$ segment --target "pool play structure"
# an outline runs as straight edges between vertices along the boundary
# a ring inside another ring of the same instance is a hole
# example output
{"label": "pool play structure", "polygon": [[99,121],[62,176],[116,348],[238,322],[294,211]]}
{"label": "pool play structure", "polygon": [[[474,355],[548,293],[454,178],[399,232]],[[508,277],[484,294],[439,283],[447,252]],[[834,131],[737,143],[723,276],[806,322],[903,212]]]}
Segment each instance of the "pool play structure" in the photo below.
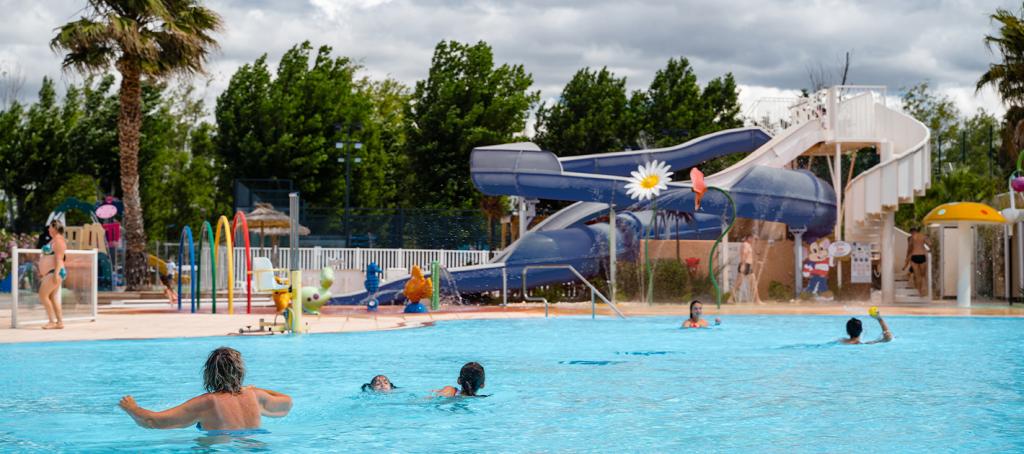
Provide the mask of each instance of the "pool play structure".
{"label": "pool play structure", "polygon": [[[544,220],[496,256],[489,264],[447,268],[460,293],[472,293],[532,287],[576,280],[571,270],[545,266],[568,265],[588,279],[619,260],[635,260],[646,231],[654,227],[652,239],[716,239],[732,221],[733,208],[737,217],[785,224],[796,239],[794,250],[798,269],[802,260],[800,243],[831,235],[836,240],[870,242],[877,250],[893,250],[897,205],[911,202],[930,186],[929,128],[900,110],[887,105],[884,86],[836,86],[818,93],[790,107],[791,126],[774,135],[758,127],[731,129],[700,137],[672,147],[560,158],[530,142],[478,147],[471,154],[471,177],[478,190],[488,195],[576,202]],[[680,225],[654,222],[652,201],[637,201],[630,198],[625,187],[637,166],[656,160],[667,163],[677,173],[711,159],[738,153],[749,153],[741,161],[706,178],[706,184],[724,190],[705,194],[699,212],[695,208],[692,182],[672,182],[656,200],[657,209],[689,214],[693,221]],[[354,292],[333,298],[329,304],[347,305],[400,301],[407,277],[380,284],[376,293]],[[843,173],[840,156],[871,145],[877,148],[881,162],[856,176],[838,193]],[[824,156],[834,177],[831,185],[805,170],[792,169],[792,162],[799,156]],[[882,300],[894,301],[894,254],[881,254]],[[802,289],[800,271],[796,270],[795,289]],[[524,271],[541,266],[529,274],[528,282],[523,282]]]}

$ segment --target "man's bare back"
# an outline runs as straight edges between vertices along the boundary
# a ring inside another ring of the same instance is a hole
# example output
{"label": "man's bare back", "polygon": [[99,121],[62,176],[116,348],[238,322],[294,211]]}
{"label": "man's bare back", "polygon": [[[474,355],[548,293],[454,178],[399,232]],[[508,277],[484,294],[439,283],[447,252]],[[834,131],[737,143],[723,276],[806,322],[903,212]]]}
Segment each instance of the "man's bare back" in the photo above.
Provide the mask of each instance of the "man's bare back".
{"label": "man's bare back", "polygon": [[928,244],[928,240],[926,236],[920,232],[914,232],[909,239],[909,251],[910,255],[926,255],[927,253],[926,245]]}

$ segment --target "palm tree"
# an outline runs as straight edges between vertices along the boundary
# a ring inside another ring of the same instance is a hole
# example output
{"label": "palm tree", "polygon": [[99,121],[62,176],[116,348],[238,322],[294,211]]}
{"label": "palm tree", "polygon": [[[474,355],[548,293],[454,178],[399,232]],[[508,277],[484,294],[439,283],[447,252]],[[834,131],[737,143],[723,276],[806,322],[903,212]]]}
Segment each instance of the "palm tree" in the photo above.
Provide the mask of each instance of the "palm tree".
{"label": "palm tree", "polygon": [[197,0],[89,0],[83,16],[58,28],[50,45],[55,52],[64,53],[63,67],[85,73],[107,71],[112,64],[121,75],[118,129],[122,194],[125,212],[124,223],[127,244],[126,279],[130,291],[142,288],[146,273],[146,241],[139,188],[138,157],[142,112],[141,77],[160,78],[176,75],[186,76],[203,72],[209,52],[218,45],[210,34],[221,29],[222,21],[217,13],[200,5]]}
{"label": "palm tree", "polygon": [[989,49],[997,48],[1003,61],[990,64],[989,68],[979,79],[976,86],[976,92],[988,85],[993,86],[1008,108],[1006,115],[1006,129],[1004,136],[1009,158],[1016,159],[1016,152],[1024,143],[1024,19],[1005,9],[999,8],[989,18],[1000,26],[997,35],[985,35],[984,42]]}

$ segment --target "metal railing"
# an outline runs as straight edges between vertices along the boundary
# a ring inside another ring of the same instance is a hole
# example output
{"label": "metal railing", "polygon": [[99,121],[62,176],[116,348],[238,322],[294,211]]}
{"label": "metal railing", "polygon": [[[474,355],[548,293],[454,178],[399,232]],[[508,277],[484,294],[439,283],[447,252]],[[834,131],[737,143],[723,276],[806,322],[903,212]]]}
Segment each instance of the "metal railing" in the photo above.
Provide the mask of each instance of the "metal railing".
{"label": "metal railing", "polygon": [[626,318],[618,308],[571,265],[532,265],[523,267],[522,276],[522,287],[523,297],[525,301],[539,301],[544,303],[545,307],[545,317],[549,317],[549,303],[545,297],[533,297],[529,296],[527,282],[527,274],[530,269],[567,269],[573,273],[577,278],[590,288],[591,293],[592,313],[592,318],[596,318],[596,297],[598,297],[604,302],[621,318]]}
{"label": "metal railing", "polygon": [[[408,271],[414,265],[425,267],[435,260],[443,267],[456,267],[487,264],[496,252],[484,250],[441,250],[417,249],[348,248],[303,247],[298,249],[299,269],[318,270],[324,267],[331,267],[338,270],[364,270],[370,262],[376,262],[383,270],[396,269]],[[252,257],[269,257],[274,265],[281,266],[290,263],[290,248],[266,248],[254,247],[250,249]],[[244,247],[233,247],[234,279],[235,289],[244,288],[246,275],[245,264],[246,252]],[[227,267],[220,263],[226,263],[226,247],[217,247],[217,261],[218,282],[227,282]],[[202,290],[210,290],[209,279],[204,275]],[[187,264],[176,264],[179,272],[189,269]],[[205,260],[202,265],[204,274],[208,265]],[[209,253],[196,250],[197,256]]]}

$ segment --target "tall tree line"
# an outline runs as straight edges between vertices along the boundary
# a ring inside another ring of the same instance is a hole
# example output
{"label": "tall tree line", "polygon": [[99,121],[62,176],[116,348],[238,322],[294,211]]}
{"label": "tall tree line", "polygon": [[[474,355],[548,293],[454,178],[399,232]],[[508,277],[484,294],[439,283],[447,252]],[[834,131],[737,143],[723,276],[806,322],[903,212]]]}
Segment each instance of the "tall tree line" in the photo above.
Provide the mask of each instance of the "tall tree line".
{"label": "tall tree line", "polygon": [[[382,208],[483,209],[492,217],[499,215],[501,202],[483,197],[470,182],[468,159],[473,147],[525,140],[529,116],[536,115],[537,133],[533,140],[562,156],[673,144],[721,129],[740,125],[736,83],[729,74],[700,85],[686,58],[672,59],[655,74],[649,89],[627,93],[625,80],[605,69],[583,68],[568,82],[558,102],[542,106],[531,75],[522,65],[497,62],[489,44],[443,41],[437,44],[427,77],[410,87],[392,79],[376,80],[363,76],[361,66],[329,47],[300,42],[284,53],[275,64],[267,54],[237,69],[211,110],[198,101],[188,82],[169,84],[150,76],[140,81],[138,167],[141,204],[145,209],[145,233],[150,240],[175,238],[182,225],[193,224],[229,211],[232,180],[243,178],[291,179],[309,205],[339,215],[347,192],[352,207]],[[122,137],[118,134],[124,101],[111,74],[100,74],[68,87],[61,100],[51,80],[46,80],[35,104],[12,104],[0,111],[0,163],[13,170],[0,182],[6,216],[19,232],[37,229],[49,211],[67,194],[89,199],[105,194],[123,196]],[[345,181],[345,159],[351,167],[351,178]]]}
{"label": "tall tree line", "polygon": [[[117,129],[119,106],[114,77],[108,75],[98,78],[88,78],[81,84],[69,85],[62,99],[58,99],[53,81],[45,78],[36,102],[26,106],[16,102],[0,111],[0,164],[5,170],[0,181],[5,211],[4,217],[17,232],[38,232],[49,213],[68,196],[91,202],[103,195],[121,195]],[[218,189],[223,178],[222,163],[213,144],[213,126],[202,121],[203,106],[188,86],[169,87],[165,84],[145,82],[141,87],[140,160],[140,199],[146,208],[145,227],[150,240],[172,238],[182,225],[193,223],[228,210],[228,196]]]}

